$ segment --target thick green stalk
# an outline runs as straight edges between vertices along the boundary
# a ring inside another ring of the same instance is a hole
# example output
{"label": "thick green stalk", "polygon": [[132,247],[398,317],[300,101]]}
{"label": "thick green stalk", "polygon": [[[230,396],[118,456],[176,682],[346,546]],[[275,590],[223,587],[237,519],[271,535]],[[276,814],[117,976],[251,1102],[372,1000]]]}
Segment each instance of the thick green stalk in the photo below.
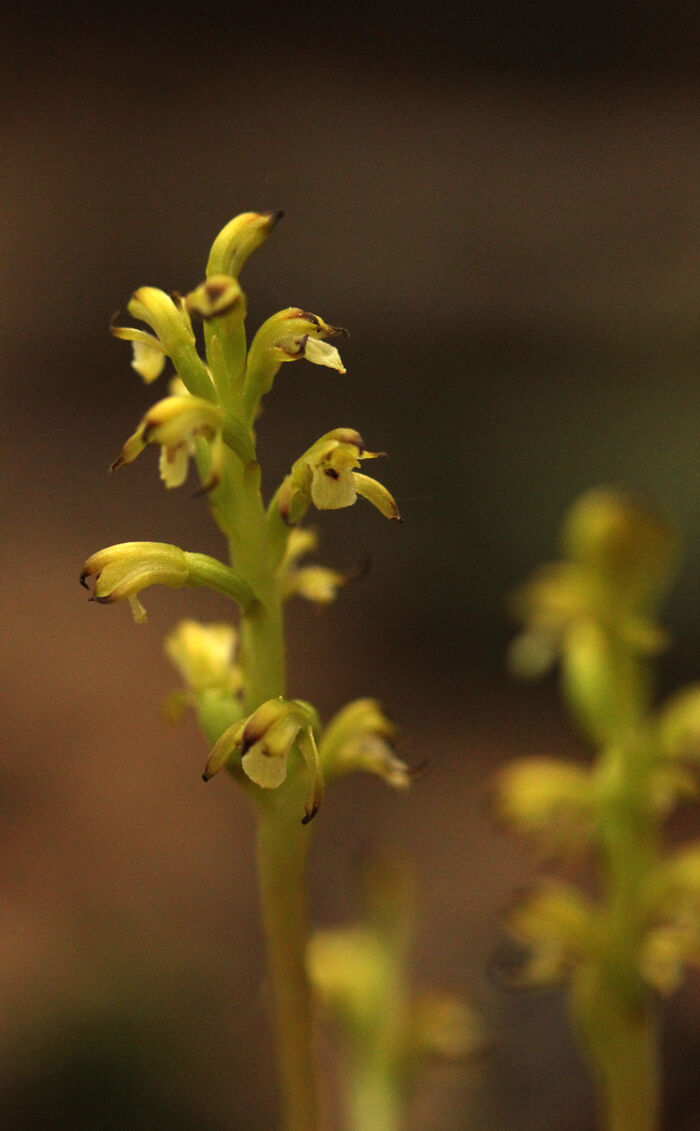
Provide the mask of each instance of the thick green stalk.
{"label": "thick green stalk", "polygon": [[306,870],[311,830],[301,825],[306,787],[302,771],[283,793],[276,791],[259,806],[258,843],[258,870],[275,1014],[280,1083],[282,1093],[285,1131],[317,1131],[319,1119],[313,1046],[313,1023],[310,991],[306,969],[306,951],[308,939],[308,915],[306,891]]}
{"label": "thick green stalk", "polygon": [[245,708],[250,713],[267,699],[285,695],[286,686],[284,626],[280,586],[271,565],[266,515],[260,492],[260,467],[256,461],[244,466],[234,457],[228,462],[232,494],[232,512],[227,526],[232,559],[237,574],[247,582],[256,594],[259,603],[243,616],[241,626],[241,656],[245,677]]}
{"label": "thick green stalk", "polygon": [[[290,778],[281,790],[261,791],[258,804],[258,867],[261,901],[273,995],[284,1127],[288,1131],[317,1131],[318,1119],[315,1070],[313,1060],[313,1031],[310,988],[306,971],[306,949],[309,935],[306,887],[307,860],[312,831],[301,825],[306,797],[306,780],[302,766],[290,767]],[[260,469],[256,461],[245,465],[233,456],[227,463],[226,487],[230,495],[226,524],[236,573],[254,589],[258,604],[243,615],[241,626],[241,657],[245,681],[245,709],[248,714],[265,701],[286,694],[284,625],[281,593],[270,548],[267,519],[260,492]]]}

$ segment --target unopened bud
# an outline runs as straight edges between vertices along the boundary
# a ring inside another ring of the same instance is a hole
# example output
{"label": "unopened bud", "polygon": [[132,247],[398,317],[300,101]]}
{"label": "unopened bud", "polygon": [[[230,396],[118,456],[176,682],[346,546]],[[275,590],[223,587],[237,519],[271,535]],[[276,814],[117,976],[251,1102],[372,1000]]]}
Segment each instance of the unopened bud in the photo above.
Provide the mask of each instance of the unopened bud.
{"label": "unopened bud", "polygon": [[283,215],[283,211],[269,211],[267,212],[248,212],[240,214],[227,223],[214,240],[210,253],[206,272],[208,279],[221,274],[237,278],[249,256],[263,243]]}

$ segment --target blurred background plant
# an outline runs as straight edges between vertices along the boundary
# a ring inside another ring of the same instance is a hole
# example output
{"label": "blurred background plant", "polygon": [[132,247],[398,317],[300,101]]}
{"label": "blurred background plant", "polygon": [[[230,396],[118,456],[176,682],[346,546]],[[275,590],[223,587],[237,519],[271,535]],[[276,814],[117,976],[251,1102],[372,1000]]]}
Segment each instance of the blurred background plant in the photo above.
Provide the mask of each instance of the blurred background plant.
{"label": "blurred background plant", "polygon": [[337,1125],[356,1131],[396,1131],[405,1125],[406,1099],[426,1070],[426,1063],[444,1061],[464,1065],[483,1049],[484,1039],[477,1017],[465,1000],[443,990],[412,987],[411,957],[415,933],[415,891],[410,867],[394,852],[384,849],[365,861],[361,873],[361,917],[349,927],[317,930],[308,947],[308,967],[323,1013],[339,1034],[341,1050],[337,1066],[345,1101]]}
{"label": "blurred background plant", "polygon": [[[202,249],[227,218],[246,203],[287,210],[285,225],[247,267],[251,326],[291,301],[331,313],[350,329],[344,376],[328,373],[328,398],[313,367],[288,367],[264,429],[271,487],[298,455],[295,436],[318,436],[342,419],[392,453],[385,472],[406,521],[400,541],[389,523],[374,523],[371,569],[316,619],[292,610],[292,633],[305,632],[306,660],[296,675],[326,718],[343,699],[377,688],[406,735],[400,756],[430,763],[417,788],[393,802],[349,778],[339,783],[317,835],[311,892],[317,921],[348,922],[347,878],[357,855],[377,837],[409,846],[424,895],[414,961],[419,980],[472,994],[495,1045],[482,1072],[446,1106],[432,1076],[417,1088],[406,1110],[409,1127],[448,1131],[465,1126],[513,1131],[589,1131],[593,1098],[558,995],[504,994],[485,974],[508,893],[531,876],[531,859],[491,828],[483,793],[495,770],[514,756],[588,757],[563,715],[552,681],[526,689],[508,680],[502,661],[510,629],[502,598],[539,561],[571,499],[593,483],[608,482],[655,496],[683,531],[687,550],[664,618],[675,644],[658,665],[662,695],[698,671],[700,512],[697,478],[698,11],[680,0],[662,6],[620,2],[535,13],[525,5],[431,9],[400,21],[389,5],[362,12],[256,7],[256,19],[211,6],[201,19],[186,9],[16,6],[2,15],[2,394],[12,501],[3,511],[5,629],[0,914],[0,1081],[9,1126],[90,1126],[86,1112],[147,1110],[151,1127],[173,1127],[173,1104],[189,1128],[221,1128],[235,1088],[241,1128],[269,1128],[274,1109],[267,1072],[248,1052],[267,1015],[248,808],[201,785],[200,740],[190,719],[170,731],[152,708],[172,687],[160,641],[182,615],[220,621],[218,598],[154,591],[144,631],[75,600],[75,562],[96,546],[153,535],[215,555],[219,541],[201,508],[152,490],[152,467],[138,460],[126,477],[104,473],[151,396],[134,405],[122,351],[108,342],[108,314],[142,282],[189,288],[201,281]],[[677,1131],[697,1126],[698,1001],[692,980],[669,1002],[664,1040],[667,1124]],[[323,523],[326,559],[339,569],[364,562],[366,518],[353,510],[342,525]],[[690,820],[681,808],[668,837],[683,835]]]}
{"label": "blurred background plant", "polygon": [[515,760],[500,772],[494,791],[494,811],[499,821],[534,840],[549,856],[569,861],[586,849],[594,857],[597,883],[593,897],[575,883],[543,877],[510,911],[507,921],[514,936],[526,946],[521,969],[514,975],[516,984],[535,987],[568,983],[571,1021],[596,1074],[600,1127],[606,1131],[656,1131],[660,1127],[661,1099],[657,995],[678,988],[684,965],[700,961],[700,843],[697,839],[671,852],[663,848],[663,830],[669,815],[681,804],[697,798],[697,780],[692,771],[700,755],[700,683],[693,683],[656,709],[651,666],[668,641],[655,616],[677,562],[677,536],[669,523],[637,499],[612,490],[592,489],[571,506],[561,530],[562,560],[541,568],[514,596],[514,610],[525,626],[509,650],[512,667],[523,677],[537,677],[558,661],[563,698],[576,723],[597,753],[592,767],[541,757]]}

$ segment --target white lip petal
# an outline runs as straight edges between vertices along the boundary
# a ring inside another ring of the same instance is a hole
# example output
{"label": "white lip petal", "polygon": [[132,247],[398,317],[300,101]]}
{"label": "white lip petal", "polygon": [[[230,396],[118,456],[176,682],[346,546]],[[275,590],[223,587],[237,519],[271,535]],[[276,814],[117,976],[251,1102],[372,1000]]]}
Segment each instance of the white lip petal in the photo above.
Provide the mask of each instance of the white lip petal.
{"label": "white lip petal", "polygon": [[153,383],[162,372],[165,366],[166,360],[164,353],[159,345],[152,346],[142,341],[132,341],[133,352],[132,367],[142,378],[146,384]]}
{"label": "white lip petal", "polygon": [[263,751],[261,744],[256,744],[242,759],[241,765],[247,776],[256,784],[262,788],[277,788],[285,781],[287,774],[287,756],[271,756]]}
{"label": "white lip petal", "polygon": [[309,336],[306,342],[304,352],[304,357],[312,363],[332,368],[342,374],[347,373],[337,349],[326,342]]}
{"label": "white lip petal", "polygon": [[352,472],[348,470],[337,471],[323,466],[314,468],[311,489],[312,501],[318,510],[339,509],[353,505],[356,501],[357,495]]}
{"label": "white lip petal", "polygon": [[160,477],[168,488],[180,487],[185,481],[187,477],[190,454],[189,445],[181,444],[174,448],[161,447],[159,462],[159,469]]}

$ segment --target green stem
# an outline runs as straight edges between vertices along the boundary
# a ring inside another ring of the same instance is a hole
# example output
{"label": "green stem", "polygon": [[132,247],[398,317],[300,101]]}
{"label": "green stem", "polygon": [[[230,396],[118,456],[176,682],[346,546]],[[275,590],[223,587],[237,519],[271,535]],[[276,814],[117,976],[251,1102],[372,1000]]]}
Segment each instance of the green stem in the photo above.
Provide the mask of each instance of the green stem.
{"label": "green stem", "polygon": [[607,1131],[656,1131],[659,1124],[660,1096],[656,1021],[649,992],[639,972],[638,957],[644,930],[642,893],[645,881],[658,856],[657,822],[650,799],[651,763],[642,723],[648,711],[649,689],[645,670],[638,658],[620,647],[608,672],[609,690],[618,707],[609,738],[610,744],[599,757],[598,776],[605,798],[599,817],[603,874],[603,898],[600,953],[573,989],[575,1016],[596,1071],[599,1089],[600,1125]]}
{"label": "green stem", "polygon": [[239,460],[231,459],[229,470],[232,488],[233,504],[228,533],[237,575],[247,581],[257,597],[257,604],[243,616],[241,627],[241,654],[245,680],[245,704],[247,712],[251,712],[265,700],[284,695],[286,688],[284,630],[281,589],[271,565],[266,516],[260,492],[260,467],[256,461],[243,467]]}
{"label": "green stem", "polygon": [[656,1023],[646,991],[639,981],[635,1001],[621,991],[619,971],[599,966],[587,973],[574,988],[574,1017],[595,1070],[599,1105],[599,1125],[602,1131],[657,1131],[659,1123],[660,1095]]}
{"label": "green stem", "polygon": [[198,354],[194,345],[185,344],[172,349],[170,356],[176,371],[191,394],[209,401],[215,401],[216,397],[215,391],[208,373]]}
{"label": "green stem", "polygon": [[285,1131],[316,1131],[319,1125],[315,1067],[313,1053],[313,1017],[305,960],[308,937],[308,914],[306,892],[306,870],[311,831],[300,824],[306,787],[302,771],[280,792],[259,806],[258,843],[258,866],[261,897],[275,1012],[280,1082],[282,1093]]}
{"label": "green stem", "polygon": [[[309,933],[306,890],[307,858],[312,832],[301,824],[306,798],[307,782],[304,767],[290,767],[289,779],[279,790],[258,791],[258,866],[261,903],[273,993],[284,1128],[288,1131],[317,1131],[318,1111],[312,1044],[313,1031],[310,989],[306,971],[306,952]],[[260,469],[257,461],[244,465],[233,456],[227,461],[225,486],[228,501],[225,523],[236,573],[255,593],[258,602],[241,617],[241,655],[245,684],[245,712],[250,713],[264,701],[286,694],[284,627],[281,590],[270,546],[266,514],[260,491]]]}
{"label": "green stem", "polygon": [[620,1027],[619,1045],[610,1061],[609,1069],[601,1079],[603,1125],[607,1131],[657,1131],[659,1115],[659,1084],[657,1062],[657,1047],[653,1020],[646,1009],[640,1017],[626,1017],[624,1025]]}
{"label": "green stem", "polygon": [[389,1076],[384,1065],[377,1065],[365,1054],[356,1056],[349,1068],[350,1079],[348,1090],[348,1101],[349,1123],[351,1131],[397,1131],[401,1125],[401,1104],[398,1086]]}
{"label": "green stem", "polygon": [[227,566],[205,554],[184,551],[190,579],[187,584],[195,586],[204,585],[236,601],[244,612],[252,613],[258,606],[255,593],[248,583]]}
{"label": "green stem", "polygon": [[246,343],[245,326],[243,321],[237,321],[233,324],[225,318],[216,318],[204,323],[204,328],[207,356],[209,360],[215,386],[223,406],[228,412],[238,412],[241,398],[246,359]]}

